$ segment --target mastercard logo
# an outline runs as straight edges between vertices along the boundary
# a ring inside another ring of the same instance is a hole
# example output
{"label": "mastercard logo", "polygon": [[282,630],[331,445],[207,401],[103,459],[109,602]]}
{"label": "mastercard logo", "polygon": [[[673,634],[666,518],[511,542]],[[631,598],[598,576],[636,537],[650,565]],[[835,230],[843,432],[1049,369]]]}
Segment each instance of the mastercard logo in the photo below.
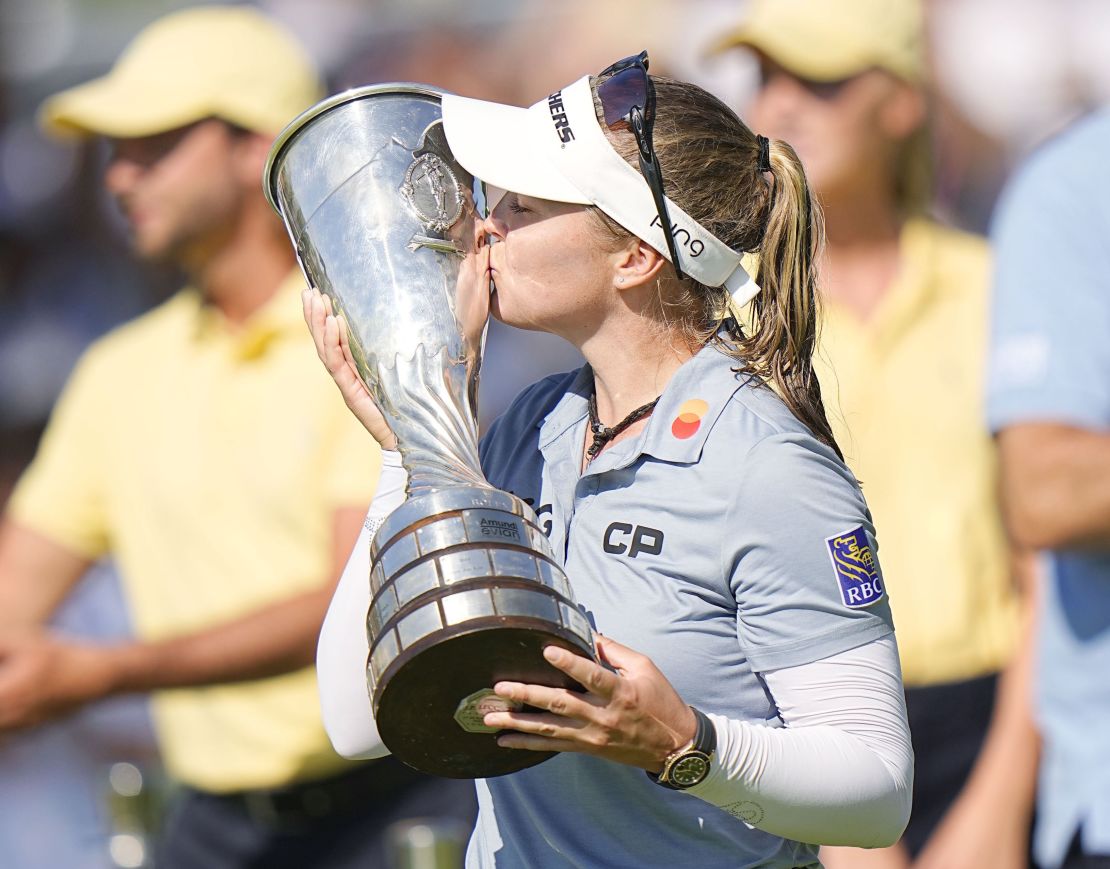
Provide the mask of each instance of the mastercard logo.
{"label": "mastercard logo", "polygon": [[706,401],[699,399],[691,399],[682,404],[676,417],[672,422],[671,430],[674,437],[680,439],[686,439],[692,436],[699,430],[701,422],[709,407]]}

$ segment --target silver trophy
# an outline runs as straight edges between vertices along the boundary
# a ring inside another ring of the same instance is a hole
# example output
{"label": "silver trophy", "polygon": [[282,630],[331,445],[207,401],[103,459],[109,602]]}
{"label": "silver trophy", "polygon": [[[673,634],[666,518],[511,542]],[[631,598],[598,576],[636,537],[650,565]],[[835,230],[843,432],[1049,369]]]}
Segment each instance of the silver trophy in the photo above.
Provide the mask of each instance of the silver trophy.
{"label": "silver trophy", "polygon": [[266,196],[285,222],[307,280],[326,294],[346,323],[357,370],[395,433],[408,477],[407,500],[380,527],[371,545],[368,688],[380,734],[392,752],[414,768],[449,777],[496,776],[536,764],[551,755],[499,748],[482,715],[507,706],[491,689],[501,679],[572,688],[580,687],[542,658],[542,647],[552,643],[596,660],[591,631],[532,509],[517,497],[491,487],[482,474],[477,450],[476,393],[489,304],[489,279],[479,254],[478,210],[485,207],[481,184],[455,162],[443,134],[439,91],[420,85],[387,84],[348,91],[322,102],[293,121],[275,141],[265,173]]}

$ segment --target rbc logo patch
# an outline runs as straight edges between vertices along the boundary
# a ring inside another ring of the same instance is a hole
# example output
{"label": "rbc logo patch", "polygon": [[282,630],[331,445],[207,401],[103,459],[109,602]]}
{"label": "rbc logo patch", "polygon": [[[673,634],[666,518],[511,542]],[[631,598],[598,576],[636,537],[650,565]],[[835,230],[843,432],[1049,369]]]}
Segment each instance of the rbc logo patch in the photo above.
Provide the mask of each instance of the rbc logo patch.
{"label": "rbc logo patch", "polygon": [[838,582],[843,603],[850,608],[857,608],[871,605],[881,600],[885,592],[874,555],[863,527],[857,528],[825,539],[827,544]]}

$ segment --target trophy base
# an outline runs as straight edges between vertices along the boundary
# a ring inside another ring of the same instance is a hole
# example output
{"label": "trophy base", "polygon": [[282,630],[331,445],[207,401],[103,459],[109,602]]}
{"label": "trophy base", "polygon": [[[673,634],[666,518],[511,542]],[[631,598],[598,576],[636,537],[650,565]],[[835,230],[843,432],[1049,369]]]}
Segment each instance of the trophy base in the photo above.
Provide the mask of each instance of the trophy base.
{"label": "trophy base", "polygon": [[[543,659],[542,649],[554,643],[576,654],[592,658],[592,650],[583,648],[581,638],[539,620],[494,617],[469,622],[464,626],[439,632],[425,644],[419,643],[401,653],[383,675],[380,694],[376,699],[375,716],[381,737],[396,757],[417,770],[448,778],[497,777],[549,760],[554,753],[502,748],[495,743],[499,732],[471,732],[460,720],[468,717],[459,710],[472,698],[491,692],[496,682],[504,680],[583,690],[575,681]],[[481,709],[471,710],[468,724],[481,721]]]}

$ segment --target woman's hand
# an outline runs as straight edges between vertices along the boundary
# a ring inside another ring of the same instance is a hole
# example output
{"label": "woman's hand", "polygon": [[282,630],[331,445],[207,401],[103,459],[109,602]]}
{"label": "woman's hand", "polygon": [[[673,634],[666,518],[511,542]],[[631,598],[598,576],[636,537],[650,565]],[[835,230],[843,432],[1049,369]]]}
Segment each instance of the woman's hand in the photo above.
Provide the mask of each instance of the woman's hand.
{"label": "woman's hand", "polygon": [[307,288],[301,293],[304,317],[312,335],[319,357],[339,388],[346,404],[356,417],[379,443],[384,450],[397,450],[397,440],[366,388],[358,374],[350,351],[345,322],[334,314],[330,299],[314,288]]}
{"label": "woman's hand", "polygon": [[660,771],[668,754],[692,742],[697,728],[695,715],[649,658],[598,634],[596,643],[602,660],[616,669],[615,673],[585,658],[553,645],[544,649],[546,660],[587,688],[585,694],[563,689],[501,681],[493,687],[498,696],[548,711],[542,713],[492,712],[483,717],[485,725],[511,731],[497,736],[499,746],[538,751],[565,751],[586,753],[654,772]]}

